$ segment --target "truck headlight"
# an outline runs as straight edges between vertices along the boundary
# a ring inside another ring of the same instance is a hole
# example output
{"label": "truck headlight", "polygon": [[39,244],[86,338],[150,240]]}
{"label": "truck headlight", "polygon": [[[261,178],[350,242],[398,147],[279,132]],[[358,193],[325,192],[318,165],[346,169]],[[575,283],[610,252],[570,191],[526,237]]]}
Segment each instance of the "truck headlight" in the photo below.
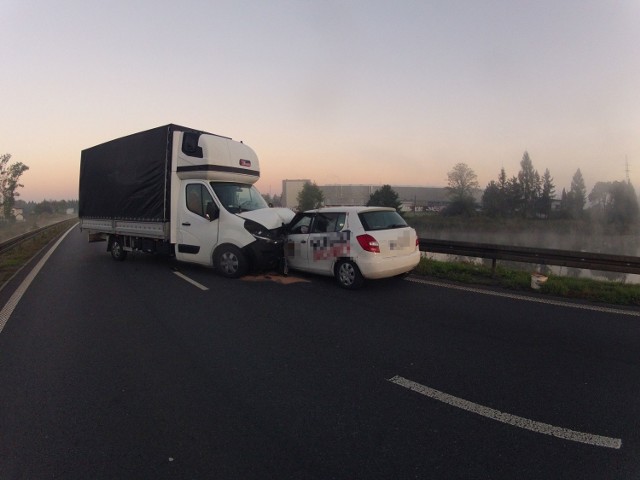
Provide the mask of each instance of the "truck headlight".
{"label": "truck headlight", "polygon": [[251,234],[256,238],[262,240],[272,242],[276,240],[273,236],[272,232],[262,225],[252,220],[245,220],[244,224],[244,228]]}

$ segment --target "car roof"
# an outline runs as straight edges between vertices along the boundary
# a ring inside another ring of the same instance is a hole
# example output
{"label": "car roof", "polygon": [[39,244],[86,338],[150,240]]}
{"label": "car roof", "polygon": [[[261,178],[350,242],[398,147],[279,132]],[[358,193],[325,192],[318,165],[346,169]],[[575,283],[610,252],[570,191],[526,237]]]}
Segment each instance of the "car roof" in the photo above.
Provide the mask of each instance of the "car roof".
{"label": "car roof", "polygon": [[314,209],[305,211],[305,213],[330,213],[335,212],[358,213],[370,211],[397,211],[393,208],[388,207],[368,206],[333,206],[329,207],[323,207],[318,209]]}

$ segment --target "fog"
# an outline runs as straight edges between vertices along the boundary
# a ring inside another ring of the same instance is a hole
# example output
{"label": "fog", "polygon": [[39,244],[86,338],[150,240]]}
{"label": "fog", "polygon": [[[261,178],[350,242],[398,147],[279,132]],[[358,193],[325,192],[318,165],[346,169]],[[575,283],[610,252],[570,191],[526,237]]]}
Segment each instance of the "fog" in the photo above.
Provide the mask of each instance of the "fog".
{"label": "fog", "polygon": [[[612,228],[606,228],[602,224],[575,222],[554,222],[542,221],[524,226],[502,224],[498,222],[477,224],[473,219],[458,219],[437,224],[419,224],[415,225],[419,238],[425,238],[508,246],[516,246],[562,250],[576,252],[588,252],[632,256],[640,256],[640,236],[639,232],[619,233]],[[612,272],[595,271],[563,267],[551,267],[551,272],[557,275],[634,283],[640,283],[640,275],[635,275]],[[532,271],[540,269],[539,265],[510,262],[498,262],[503,265],[508,264],[516,268],[527,269]],[[440,260],[446,256],[433,257]]]}

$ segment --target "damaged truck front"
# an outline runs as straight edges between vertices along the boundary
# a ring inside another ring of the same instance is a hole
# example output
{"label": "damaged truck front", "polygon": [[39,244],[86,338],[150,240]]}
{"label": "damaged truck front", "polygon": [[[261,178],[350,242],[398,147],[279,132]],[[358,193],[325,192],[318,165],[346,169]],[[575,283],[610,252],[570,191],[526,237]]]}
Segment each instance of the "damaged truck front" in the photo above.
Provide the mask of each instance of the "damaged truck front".
{"label": "damaged truck front", "polygon": [[124,260],[129,252],[138,250],[150,253],[174,254],[177,260],[214,267],[224,277],[239,277],[248,271],[275,268],[281,259],[285,227],[295,215],[290,209],[269,207],[254,185],[260,174],[259,161],[254,151],[241,142],[202,131],[171,124],[109,141],[82,151],[79,190],[79,206],[80,228],[88,232],[90,241],[107,240],[107,249],[116,260]]}

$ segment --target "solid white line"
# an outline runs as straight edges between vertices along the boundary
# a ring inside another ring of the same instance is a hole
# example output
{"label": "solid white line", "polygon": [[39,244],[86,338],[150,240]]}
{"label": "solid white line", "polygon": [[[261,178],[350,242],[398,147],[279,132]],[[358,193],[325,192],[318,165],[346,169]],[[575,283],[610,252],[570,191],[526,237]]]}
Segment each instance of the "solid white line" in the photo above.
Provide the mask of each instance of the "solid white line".
{"label": "solid white line", "polygon": [[442,392],[420,384],[399,376],[395,376],[388,381],[428,397],[467,411],[507,424],[535,432],[552,436],[571,441],[583,443],[605,448],[620,449],[622,445],[622,440],[608,437],[575,431],[531,420],[492,409]]}
{"label": "solid white line", "polygon": [[20,300],[36,276],[43,267],[52,254],[64,239],[76,226],[77,224],[66,231],[49,250],[40,260],[34,268],[26,277],[4,306],[0,312],[0,331],[1,333],[6,324]]}
{"label": "solid white line", "polygon": [[474,287],[470,287],[443,282],[412,277],[406,277],[405,280],[417,283],[476,293],[507,298],[570,308],[632,316],[640,316],[640,311],[634,310],[627,310],[609,307],[604,307],[582,304],[531,296],[500,292]]}
{"label": "solid white line", "polygon": [[174,271],[173,273],[177,275],[179,277],[195,286],[200,289],[204,291],[210,290],[205,286],[199,283],[183,274],[179,272]]}

